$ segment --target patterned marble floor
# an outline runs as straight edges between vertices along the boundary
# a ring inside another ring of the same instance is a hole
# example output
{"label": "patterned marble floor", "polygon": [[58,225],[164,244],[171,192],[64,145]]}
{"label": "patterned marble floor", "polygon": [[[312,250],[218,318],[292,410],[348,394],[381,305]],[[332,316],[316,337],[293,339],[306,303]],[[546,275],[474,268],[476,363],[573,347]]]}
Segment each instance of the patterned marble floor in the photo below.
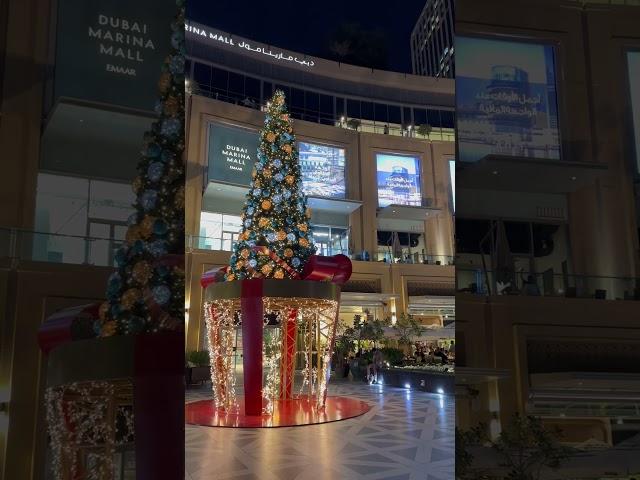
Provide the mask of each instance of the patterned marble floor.
{"label": "patterned marble floor", "polygon": [[[185,440],[187,480],[383,480],[454,480],[454,398],[395,388],[331,380],[330,395],[354,396],[373,405],[369,412],[357,418],[321,425],[267,429],[238,429],[186,426]],[[210,397],[208,389],[187,391],[187,402]]]}

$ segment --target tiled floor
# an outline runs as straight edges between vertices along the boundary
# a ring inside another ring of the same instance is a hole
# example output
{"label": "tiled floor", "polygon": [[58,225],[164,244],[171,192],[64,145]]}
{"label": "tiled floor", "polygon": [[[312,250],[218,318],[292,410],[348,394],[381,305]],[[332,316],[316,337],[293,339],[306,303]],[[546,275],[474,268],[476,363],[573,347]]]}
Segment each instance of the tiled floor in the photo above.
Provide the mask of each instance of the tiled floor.
{"label": "tiled floor", "polygon": [[[454,398],[382,386],[332,381],[329,394],[356,397],[370,403],[373,407],[368,413],[356,418],[322,425],[268,429],[238,429],[186,426],[186,460],[187,480],[231,479],[236,480],[352,480],[361,479],[410,480],[452,480],[454,476]],[[198,391],[188,390],[187,402],[209,397],[207,389]]]}

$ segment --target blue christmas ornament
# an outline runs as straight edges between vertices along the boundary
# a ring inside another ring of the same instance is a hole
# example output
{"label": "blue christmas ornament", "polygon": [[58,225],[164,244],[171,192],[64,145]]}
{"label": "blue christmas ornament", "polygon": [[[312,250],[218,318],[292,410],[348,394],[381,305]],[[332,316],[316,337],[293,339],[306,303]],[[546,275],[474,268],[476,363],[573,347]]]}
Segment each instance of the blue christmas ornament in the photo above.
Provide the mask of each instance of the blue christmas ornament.
{"label": "blue christmas ornament", "polygon": [[275,242],[277,237],[275,233],[271,232],[272,233],[267,234],[267,240],[270,242]]}
{"label": "blue christmas ornament", "polygon": [[282,194],[285,199],[289,199],[291,196],[292,195],[290,191],[288,190],[284,190],[282,193]]}
{"label": "blue christmas ornament", "polygon": [[261,171],[263,168],[263,167],[262,163],[258,162],[255,165],[255,167],[257,171]]}
{"label": "blue christmas ornament", "polygon": [[161,146],[156,143],[151,143],[147,146],[146,155],[151,158],[154,158],[159,156],[161,152]]}
{"label": "blue christmas ornament", "polygon": [[174,153],[172,151],[168,150],[162,150],[161,154],[160,155],[160,160],[165,163],[167,163],[171,161],[174,157]]}
{"label": "blue christmas ornament", "polygon": [[252,215],[253,215],[253,214],[255,210],[253,206],[249,206],[247,209],[247,214]]}
{"label": "blue christmas ornament", "polygon": [[160,278],[166,278],[170,273],[170,268],[165,265],[161,265],[156,268],[156,272]]}
{"label": "blue christmas ornament", "polygon": [[171,297],[171,292],[170,288],[165,285],[161,285],[153,288],[152,293],[153,298],[156,303],[161,306],[166,305],[169,301]]}
{"label": "blue christmas ornament", "polygon": [[176,49],[180,49],[183,43],[184,39],[184,32],[179,30],[178,30],[171,35],[171,43],[172,47]]}
{"label": "blue christmas ornament", "polygon": [[251,221],[250,219],[246,219],[244,222],[244,226],[247,228],[251,225]]}
{"label": "blue christmas ornament", "polygon": [[272,197],[274,203],[280,203],[282,200],[282,196],[279,194],[277,194]]}
{"label": "blue christmas ornament", "polygon": [[177,118],[170,118],[162,121],[161,128],[161,134],[167,136],[171,137],[175,136],[180,132],[182,125],[181,120]]}
{"label": "blue christmas ornament", "polygon": [[157,197],[158,196],[157,191],[148,189],[143,192],[140,197],[140,203],[145,211],[149,211],[153,209],[156,205]]}
{"label": "blue christmas ornament", "polygon": [[131,255],[134,256],[140,254],[144,251],[145,247],[145,243],[141,240],[136,240],[133,244],[131,248]]}
{"label": "blue christmas ornament", "polygon": [[168,243],[164,240],[155,240],[149,244],[147,248],[150,253],[155,257],[161,256],[167,253],[168,249]]}
{"label": "blue christmas ornament", "polygon": [[149,165],[147,172],[147,177],[153,182],[157,182],[161,178],[164,171],[164,167],[162,163],[158,162],[154,162]]}
{"label": "blue christmas ornament", "polygon": [[124,245],[123,245],[116,251],[115,258],[116,263],[118,266],[122,266],[126,263],[127,259],[128,247]]}
{"label": "blue christmas ornament", "polygon": [[287,233],[287,239],[292,242],[295,241],[296,237],[293,233],[289,233],[288,235]]}
{"label": "blue christmas ornament", "polygon": [[144,330],[145,322],[144,318],[136,315],[132,315],[134,316],[129,317],[127,323],[127,329],[129,333],[135,334],[140,333]]}
{"label": "blue christmas ornament", "polygon": [[155,113],[159,114],[162,112],[163,108],[163,104],[161,100],[157,100],[154,106],[154,109]]}
{"label": "blue christmas ornament", "polygon": [[110,309],[111,317],[113,318],[117,318],[122,313],[122,309],[121,305],[116,303],[117,304],[112,304]]}
{"label": "blue christmas ornament", "polygon": [[251,268],[255,268],[257,265],[257,260],[253,259],[250,259],[248,263]]}
{"label": "blue christmas ornament", "polygon": [[294,268],[296,268],[300,266],[301,262],[299,258],[295,257],[292,260],[292,264]]}
{"label": "blue christmas ornament", "polygon": [[279,168],[281,167],[282,163],[280,159],[275,159],[273,162],[274,167]]}
{"label": "blue christmas ornament", "polygon": [[137,224],[138,222],[138,214],[139,213],[135,212],[130,215],[129,216],[127,220],[127,225],[132,226]]}
{"label": "blue christmas ornament", "polygon": [[281,173],[277,173],[274,177],[276,181],[281,182],[284,178],[282,174]]}
{"label": "blue christmas ornament", "polygon": [[168,230],[168,226],[166,222],[164,220],[160,219],[156,219],[153,225],[153,230],[154,234],[161,236],[166,234]]}
{"label": "blue christmas ornament", "polygon": [[185,60],[183,56],[173,56],[169,64],[169,69],[171,73],[175,75],[184,73]]}

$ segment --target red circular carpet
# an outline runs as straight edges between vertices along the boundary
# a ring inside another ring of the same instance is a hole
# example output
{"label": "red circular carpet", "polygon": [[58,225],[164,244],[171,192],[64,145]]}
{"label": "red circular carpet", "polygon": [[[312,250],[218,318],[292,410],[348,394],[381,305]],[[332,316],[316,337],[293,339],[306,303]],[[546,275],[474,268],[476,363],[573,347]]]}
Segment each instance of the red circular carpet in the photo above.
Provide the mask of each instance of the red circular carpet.
{"label": "red circular carpet", "polygon": [[187,424],[204,426],[250,428],[299,426],[324,423],[342,420],[362,415],[370,410],[370,406],[365,402],[352,398],[336,396],[328,396],[324,410],[315,409],[315,400],[304,396],[298,399],[277,401],[272,415],[252,416],[245,415],[242,397],[238,398],[239,407],[237,411],[229,412],[221,412],[217,410],[212,400],[203,400],[187,404],[185,408],[185,419]]}

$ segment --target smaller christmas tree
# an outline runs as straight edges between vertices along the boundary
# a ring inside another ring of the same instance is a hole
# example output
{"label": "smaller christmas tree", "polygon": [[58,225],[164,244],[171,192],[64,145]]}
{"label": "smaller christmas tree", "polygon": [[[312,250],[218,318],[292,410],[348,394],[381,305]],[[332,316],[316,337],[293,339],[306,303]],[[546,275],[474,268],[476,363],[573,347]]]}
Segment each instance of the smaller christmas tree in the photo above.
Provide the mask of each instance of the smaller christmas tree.
{"label": "smaller christmas tree", "polygon": [[307,200],[302,191],[302,182],[297,149],[291,121],[286,107],[284,92],[277,90],[267,105],[264,126],[260,133],[260,143],[252,176],[252,182],[242,214],[243,228],[230,260],[230,266],[226,274],[227,281],[255,278],[298,278],[310,256],[316,252],[311,238],[310,211],[307,207]]}

